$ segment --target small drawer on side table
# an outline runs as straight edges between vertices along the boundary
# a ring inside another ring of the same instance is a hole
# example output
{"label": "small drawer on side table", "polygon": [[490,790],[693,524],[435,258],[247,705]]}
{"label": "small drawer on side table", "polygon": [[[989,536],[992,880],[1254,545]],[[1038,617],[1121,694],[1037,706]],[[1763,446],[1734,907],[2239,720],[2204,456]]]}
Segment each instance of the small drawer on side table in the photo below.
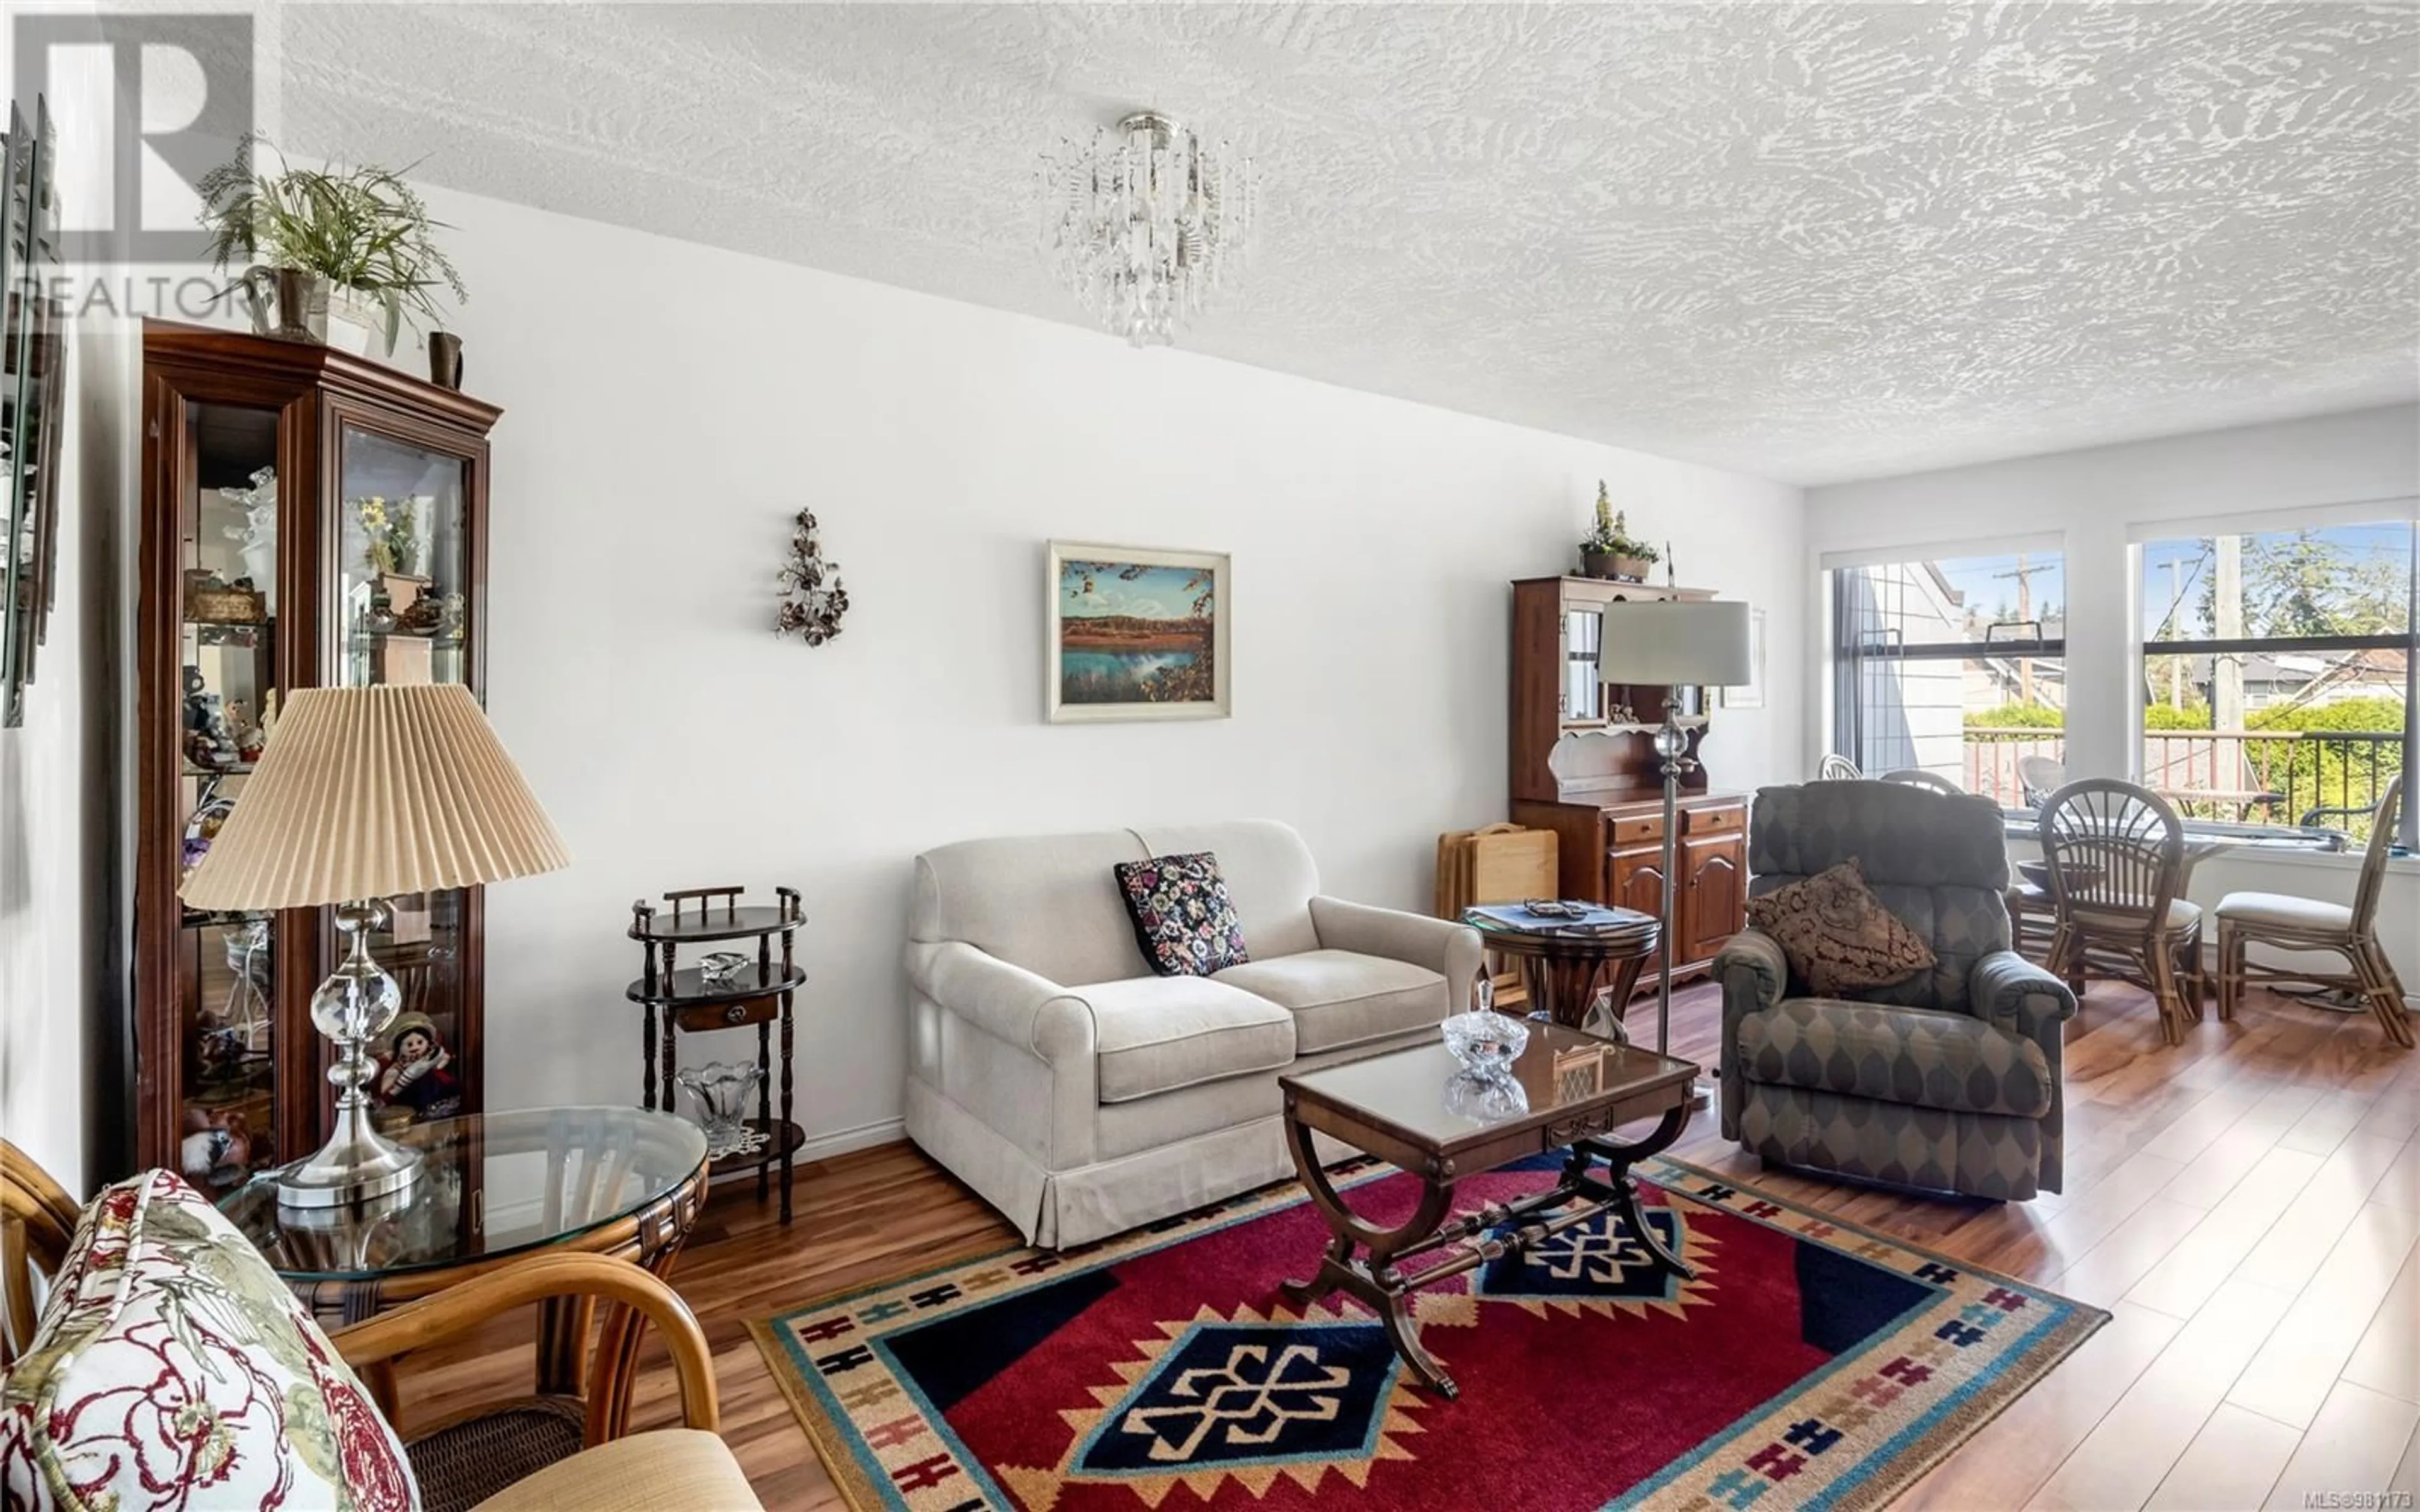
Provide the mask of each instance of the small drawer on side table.
{"label": "small drawer on side table", "polygon": [[776,1021],[779,1015],[780,1002],[778,995],[769,995],[727,1002],[697,1004],[676,1010],[678,1026],[682,1031],[690,1032],[742,1026]]}

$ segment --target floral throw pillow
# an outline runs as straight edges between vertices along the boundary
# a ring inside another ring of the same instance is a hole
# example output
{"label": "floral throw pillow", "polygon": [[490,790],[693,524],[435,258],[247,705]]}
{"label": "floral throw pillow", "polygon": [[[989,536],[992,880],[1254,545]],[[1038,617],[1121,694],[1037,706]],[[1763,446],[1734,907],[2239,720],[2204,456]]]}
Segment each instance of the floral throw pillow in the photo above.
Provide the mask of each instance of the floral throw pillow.
{"label": "floral throw pillow", "polygon": [[1821,872],[1748,901],[1748,923],[1781,945],[1792,974],[1818,995],[1832,995],[1897,983],[1937,964],[1931,948],[1881,903],[1867,886],[1854,857]]}
{"label": "floral throw pillow", "polygon": [[29,1348],[0,1381],[0,1505],[89,1512],[145,1512],[148,1509],[335,1509],[339,1512],[414,1512],[421,1500],[404,1451],[360,1382],[251,1242],[174,1173],[155,1170],[108,1188],[86,1208]]}
{"label": "floral throw pillow", "polygon": [[1143,955],[1157,974],[1205,976],[1249,961],[1239,920],[1214,856],[1205,852],[1156,856],[1144,861],[1119,863],[1113,868]]}

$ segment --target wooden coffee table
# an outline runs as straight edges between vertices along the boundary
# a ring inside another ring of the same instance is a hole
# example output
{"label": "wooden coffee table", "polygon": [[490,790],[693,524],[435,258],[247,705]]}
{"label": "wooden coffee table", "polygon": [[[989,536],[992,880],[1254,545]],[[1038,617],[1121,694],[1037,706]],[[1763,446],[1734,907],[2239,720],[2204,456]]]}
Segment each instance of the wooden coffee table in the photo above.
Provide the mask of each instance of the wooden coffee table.
{"label": "wooden coffee table", "polygon": [[[1312,1279],[1283,1283],[1285,1296],[1301,1304],[1341,1290],[1369,1304],[1378,1315],[1397,1353],[1424,1383],[1451,1398],[1454,1382],[1421,1346],[1405,1301],[1417,1288],[1465,1273],[1612,1210],[1656,1266],[1686,1278],[1693,1273],[1641,1219],[1630,1165],[1672,1145],[1686,1123],[1695,1064],[1554,1025],[1532,1021],[1529,1041],[1505,1081],[1492,1087],[1469,1080],[1441,1042],[1281,1078],[1289,1146],[1298,1174],[1334,1236]],[[1317,1130],[1418,1177],[1423,1189],[1412,1216],[1396,1227],[1380,1227],[1353,1213],[1318,1161],[1311,1136]],[[1456,1181],[1559,1148],[1569,1149],[1560,1180],[1553,1189],[1449,1219]],[[1621,1124],[1649,1118],[1661,1119],[1644,1140],[1624,1144],[1608,1137]]]}

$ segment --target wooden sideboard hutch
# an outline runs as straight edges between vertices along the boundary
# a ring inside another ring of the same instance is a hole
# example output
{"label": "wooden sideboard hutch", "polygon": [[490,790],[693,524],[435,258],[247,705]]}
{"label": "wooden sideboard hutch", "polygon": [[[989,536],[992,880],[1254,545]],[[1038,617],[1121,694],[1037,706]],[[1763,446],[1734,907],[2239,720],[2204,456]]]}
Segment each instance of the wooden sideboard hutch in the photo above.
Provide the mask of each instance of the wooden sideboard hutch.
{"label": "wooden sideboard hutch", "polygon": [[[1669,689],[1601,685],[1595,679],[1606,605],[1620,600],[1711,599],[1712,592],[1575,578],[1547,578],[1513,583],[1510,735],[1510,817],[1517,825],[1557,832],[1561,895],[1655,913],[1664,899],[1662,776],[1652,738],[1664,718]],[[1703,971],[1728,937],[1745,926],[1747,800],[1744,795],[1711,790],[1703,761],[1683,779],[1675,849],[1676,889],[1671,949],[1675,974]],[[1681,719],[1694,758],[1708,733],[1710,691],[1684,689]],[[1659,962],[1652,958],[1641,980],[1652,980]]]}

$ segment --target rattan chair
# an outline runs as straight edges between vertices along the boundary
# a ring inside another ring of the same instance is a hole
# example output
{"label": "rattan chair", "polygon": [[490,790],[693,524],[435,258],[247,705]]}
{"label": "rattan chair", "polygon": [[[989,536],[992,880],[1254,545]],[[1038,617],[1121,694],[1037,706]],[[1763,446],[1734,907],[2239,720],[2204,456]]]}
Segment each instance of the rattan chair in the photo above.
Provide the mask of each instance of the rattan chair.
{"label": "rattan chair", "polygon": [[1950,795],[1964,795],[1964,790],[1953,781],[1923,769],[1910,768],[1897,770],[1885,774],[1880,780],[1917,787]]}
{"label": "rattan chair", "polygon": [[2040,808],[2049,796],[2067,782],[2064,762],[2043,756],[2030,755],[2018,758],[2016,768],[2023,799],[2027,807]]}
{"label": "rattan chair", "polygon": [[[2047,969],[2074,984],[2109,962],[2120,963],[2120,974],[2148,987],[2157,999],[2164,1040],[2180,1042],[2185,1026],[2198,1018],[2202,981],[2199,966],[2202,910],[2180,896],[2185,870],[2182,824],[2173,809],[2150,791],[2120,779],[2088,779],[2069,783],[2052,795],[2039,818],[2039,833],[2056,926]],[[2124,964],[2140,967],[2139,979],[2123,970]]]}
{"label": "rattan chair", "polygon": [[[694,1317],[678,1294],[658,1277],[626,1259],[593,1254],[543,1251],[329,1334],[330,1342],[364,1381],[391,1422],[395,1415],[395,1364],[405,1354],[449,1342],[507,1311],[552,1301],[588,1312],[598,1303],[635,1310],[664,1338],[678,1382],[684,1429],[628,1434],[613,1420],[626,1394],[618,1388],[626,1361],[612,1349],[591,1350],[581,1397],[537,1397],[456,1412],[406,1435],[405,1445],[429,1512],[475,1507],[482,1512],[531,1512],[552,1507],[617,1508],[677,1494],[681,1504],[732,1509],[760,1505],[719,1435],[720,1405],[711,1352]],[[77,1204],[42,1168],[9,1142],[0,1138],[0,1368],[13,1363],[32,1340],[39,1322],[36,1292],[62,1265],[81,1213]]]}
{"label": "rattan chair", "polygon": [[[2365,996],[2390,1041],[2412,1048],[2414,1037],[2398,977],[2381,946],[2374,927],[2388,854],[2400,812],[2405,777],[2399,773],[2388,782],[2376,810],[2353,903],[2350,907],[2286,895],[2254,892],[2228,893],[2217,906],[2219,1017],[2232,1019],[2246,982],[2294,982],[2341,988]],[[2246,947],[2257,943],[2297,951],[2335,953],[2350,963],[2350,974],[2248,962]]]}
{"label": "rattan chair", "polygon": [[1836,753],[1828,753],[1819,763],[1817,780],[1853,780],[1861,779],[1862,774],[1856,764],[1846,757]]}

